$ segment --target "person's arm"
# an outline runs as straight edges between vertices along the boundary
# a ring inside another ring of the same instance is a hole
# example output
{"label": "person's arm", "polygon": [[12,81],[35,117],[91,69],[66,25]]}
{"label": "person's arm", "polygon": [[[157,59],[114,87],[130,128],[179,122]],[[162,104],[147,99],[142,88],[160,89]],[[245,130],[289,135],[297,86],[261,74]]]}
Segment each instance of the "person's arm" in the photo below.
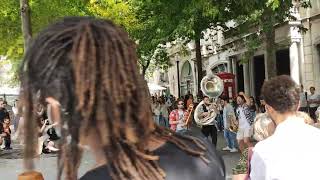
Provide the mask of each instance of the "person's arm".
{"label": "person's arm", "polygon": [[245,96],[247,95],[243,92],[239,92],[239,95],[242,95],[245,99],[247,105],[250,106],[250,99],[247,97],[249,96]]}
{"label": "person's arm", "polygon": [[[201,107],[197,109],[198,113],[198,118],[201,119],[207,116],[208,116],[209,113],[208,112],[204,112],[204,111],[203,107]],[[201,106],[203,106],[202,104]]]}
{"label": "person's arm", "polygon": [[317,96],[317,101],[316,99],[314,103],[318,103],[316,104],[320,105],[320,95]]}
{"label": "person's arm", "polygon": [[43,133],[44,129],[45,131],[46,125],[46,124],[48,120],[45,120],[45,121],[40,130],[39,129],[39,133]]}
{"label": "person's arm", "polygon": [[174,111],[172,111],[169,116],[169,123],[170,125],[174,125],[179,123],[180,122],[176,120],[176,116]]}

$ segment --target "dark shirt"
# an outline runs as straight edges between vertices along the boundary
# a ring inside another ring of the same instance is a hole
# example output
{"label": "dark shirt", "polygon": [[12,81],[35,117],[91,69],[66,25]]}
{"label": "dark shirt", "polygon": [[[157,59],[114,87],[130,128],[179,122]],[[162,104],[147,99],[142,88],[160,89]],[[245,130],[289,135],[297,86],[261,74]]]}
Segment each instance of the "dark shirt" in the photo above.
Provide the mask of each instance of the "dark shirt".
{"label": "dark shirt", "polygon": [[[217,153],[210,142],[199,136],[198,138],[202,140],[206,145],[208,149],[206,154],[206,158],[211,162],[208,165],[202,160],[200,158],[189,155],[185,152],[180,149],[175,145],[170,143],[166,143],[155,151],[156,155],[160,156],[159,162],[160,166],[166,173],[166,180],[225,180],[225,169],[223,161]],[[107,165],[105,165],[92,170],[86,173],[80,180],[110,180],[112,179],[108,172]]]}
{"label": "dark shirt", "polygon": [[264,104],[263,106],[262,104],[259,108],[259,112],[261,113],[265,113],[266,111]]}
{"label": "dark shirt", "polygon": [[5,108],[1,108],[3,109],[0,109],[0,123],[3,123],[4,122],[4,118],[7,116],[9,116],[9,114]]}

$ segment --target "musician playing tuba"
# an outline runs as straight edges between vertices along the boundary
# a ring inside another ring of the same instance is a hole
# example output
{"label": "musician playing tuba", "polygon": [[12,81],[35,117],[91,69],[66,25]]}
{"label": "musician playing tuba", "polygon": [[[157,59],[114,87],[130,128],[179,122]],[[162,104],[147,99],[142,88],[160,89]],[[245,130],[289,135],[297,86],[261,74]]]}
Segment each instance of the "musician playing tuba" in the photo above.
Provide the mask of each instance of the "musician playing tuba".
{"label": "musician playing tuba", "polygon": [[217,142],[217,131],[215,118],[217,113],[218,113],[217,107],[215,103],[211,103],[209,97],[207,96],[206,95],[203,99],[203,103],[198,106],[201,106],[196,109],[197,110],[198,118],[201,119],[206,119],[206,121],[210,123],[203,125],[202,126],[201,130],[204,135],[208,138],[209,136],[210,135],[212,139],[212,143],[216,146]]}

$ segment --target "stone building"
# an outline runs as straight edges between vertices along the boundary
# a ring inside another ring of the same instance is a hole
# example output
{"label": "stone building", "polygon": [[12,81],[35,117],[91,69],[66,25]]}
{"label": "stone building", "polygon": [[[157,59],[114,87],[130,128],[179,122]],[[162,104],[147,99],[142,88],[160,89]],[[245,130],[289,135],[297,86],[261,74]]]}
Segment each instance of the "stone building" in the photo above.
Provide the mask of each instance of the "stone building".
{"label": "stone building", "polygon": [[[304,84],[306,91],[311,86],[315,86],[319,93],[320,87],[320,0],[311,0],[312,8],[305,9],[301,8],[296,8],[292,10],[292,15],[298,18],[296,22],[288,21],[282,24],[276,25],[276,43],[280,45],[276,52],[276,57],[277,75],[284,74],[290,75],[298,84]],[[244,46],[240,46],[233,48],[236,43],[239,39],[232,37],[228,37],[221,31],[217,31],[207,30],[204,37],[201,41],[203,60],[203,67],[204,73],[211,71],[215,73],[222,72],[229,72],[235,74],[236,91],[243,91],[248,94],[259,98],[261,87],[265,79],[269,79],[266,67],[265,51],[264,44],[255,52],[254,56],[245,63],[240,62],[241,57],[246,50]],[[195,95],[198,90],[196,85],[198,81],[197,76],[197,71],[195,59],[194,43],[190,42],[188,46],[190,53],[186,55],[181,55],[176,45],[169,48],[169,52],[173,66],[168,71],[168,83],[170,91],[173,95],[178,96],[179,92],[178,83],[178,75],[180,83],[180,95],[184,95],[189,92]],[[309,30],[305,33],[301,33],[297,27],[301,25]]]}

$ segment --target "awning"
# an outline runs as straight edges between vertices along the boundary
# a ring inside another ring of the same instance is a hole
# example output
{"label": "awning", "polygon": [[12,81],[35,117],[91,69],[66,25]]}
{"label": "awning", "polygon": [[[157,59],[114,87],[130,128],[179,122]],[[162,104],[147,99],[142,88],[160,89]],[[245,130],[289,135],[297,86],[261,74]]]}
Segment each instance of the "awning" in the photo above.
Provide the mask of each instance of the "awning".
{"label": "awning", "polygon": [[166,88],[156,84],[152,83],[148,83],[148,87],[150,91],[161,91],[166,90]]}
{"label": "awning", "polygon": [[2,95],[3,94],[18,95],[19,93],[19,88],[18,87],[14,88],[6,87],[0,87],[0,94]]}

